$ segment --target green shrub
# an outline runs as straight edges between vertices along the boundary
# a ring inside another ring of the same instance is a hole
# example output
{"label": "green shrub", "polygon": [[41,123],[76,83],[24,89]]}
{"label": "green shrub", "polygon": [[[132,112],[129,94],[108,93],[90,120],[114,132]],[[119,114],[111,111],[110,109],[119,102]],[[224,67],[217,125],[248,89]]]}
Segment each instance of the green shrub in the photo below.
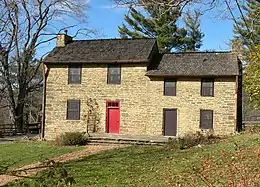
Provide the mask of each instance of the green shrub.
{"label": "green shrub", "polygon": [[88,139],[89,138],[85,137],[84,133],[78,132],[67,132],[61,135],[56,137],[54,144],[60,146],[69,146],[82,145],[86,145],[88,143]]}
{"label": "green shrub", "polygon": [[205,133],[198,132],[194,133],[189,133],[182,137],[178,138],[173,138],[169,139],[167,146],[168,148],[175,149],[187,149],[196,146],[209,144],[216,143],[220,140],[220,137],[216,136],[211,132]]}

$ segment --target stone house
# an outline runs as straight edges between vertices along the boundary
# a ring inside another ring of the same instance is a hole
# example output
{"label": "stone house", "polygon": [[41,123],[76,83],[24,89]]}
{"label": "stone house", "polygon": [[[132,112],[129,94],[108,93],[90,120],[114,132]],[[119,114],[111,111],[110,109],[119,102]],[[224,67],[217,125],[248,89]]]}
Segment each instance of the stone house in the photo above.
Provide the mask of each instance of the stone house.
{"label": "stone house", "polygon": [[211,130],[218,134],[229,134],[241,129],[241,113],[242,109],[241,102],[241,63],[238,57],[236,42],[233,43],[233,50],[228,52],[201,52],[179,53],[159,54],[156,39],[111,39],[89,40],[74,40],[66,34],[57,35],[57,45],[44,60],[45,83],[44,87],[42,136],[47,139],[52,139],[62,133],[75,131],[93,133],[107,133],[129,135],[174,136],[181,136],[190,132]]}

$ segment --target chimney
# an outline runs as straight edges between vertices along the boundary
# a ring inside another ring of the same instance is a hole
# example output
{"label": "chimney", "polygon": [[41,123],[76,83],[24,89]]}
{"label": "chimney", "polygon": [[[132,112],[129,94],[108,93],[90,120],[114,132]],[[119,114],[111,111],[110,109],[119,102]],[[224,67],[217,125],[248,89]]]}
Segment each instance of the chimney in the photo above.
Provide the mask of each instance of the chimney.
{"label": "chimney", "polygon": [[236,53],[239,58],[241,59],[243,56],[243,45],[242,40],[236,39],[232,40],[231,41],[231,49],[232,53]]}
{"label": "chimney", "polygon": [[63,47],[69,43],[72,42],[72,37],[68,35],[67,34],[67,30],[65,30],[65,33],[61,34],[57,34],[56,47]]}

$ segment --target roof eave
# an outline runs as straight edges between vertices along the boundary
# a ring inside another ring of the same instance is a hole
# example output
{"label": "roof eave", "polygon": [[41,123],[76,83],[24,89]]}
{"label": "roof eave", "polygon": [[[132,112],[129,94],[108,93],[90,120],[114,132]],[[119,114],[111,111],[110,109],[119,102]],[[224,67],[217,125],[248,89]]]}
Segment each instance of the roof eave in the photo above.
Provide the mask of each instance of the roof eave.
{"label": "roof eave", "polygon": [[178,77],[191,77],[195,78],[200,77],[233,77],[238,76],[237,74],[231,75],[181,75],[165,74],[152,74],[146,73],[146,76],[149,77],[164,77],[168,78],[166,77],[170,78],[173,77],[171,78]]}

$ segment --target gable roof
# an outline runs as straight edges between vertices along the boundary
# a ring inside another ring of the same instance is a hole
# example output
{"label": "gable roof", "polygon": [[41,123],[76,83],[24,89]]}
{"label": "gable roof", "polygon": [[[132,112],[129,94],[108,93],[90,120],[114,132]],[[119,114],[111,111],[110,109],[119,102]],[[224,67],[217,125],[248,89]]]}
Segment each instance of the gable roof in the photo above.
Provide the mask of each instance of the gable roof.
{"label": "gable roof", "polygon": [[44,62],[47,63],[94,63],[123,62],[148,62],[151,53],[153,48],[156,43],[156,39],[102,39],[98,40],[75,40],[63,47],[56,47],[45,57]]}
{"label": "gable roof", "polygon": [[158,66],[155,68],[147,72],[147,76],[232,76],[239,75],[239,65],[237,55],[231,52],[192,52],[188,53],[178,53],[164,54]]}

